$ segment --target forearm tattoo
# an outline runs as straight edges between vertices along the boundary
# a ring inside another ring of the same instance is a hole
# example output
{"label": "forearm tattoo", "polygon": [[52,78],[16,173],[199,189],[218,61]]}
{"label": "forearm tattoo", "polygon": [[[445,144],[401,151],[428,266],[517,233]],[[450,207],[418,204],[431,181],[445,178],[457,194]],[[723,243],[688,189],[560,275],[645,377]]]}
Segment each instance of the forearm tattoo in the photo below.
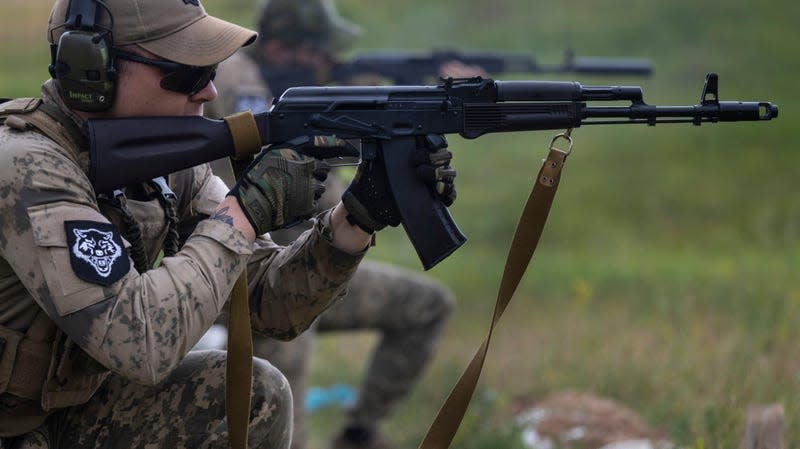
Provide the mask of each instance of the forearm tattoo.
{"label": "forearm tattoo", "polygon": [[231,226],[233,226],[234,221],[232,216],[228,215],[229,207],[226,206],[214,212],[210,217],[210,219],[220,221],[225,223]]}

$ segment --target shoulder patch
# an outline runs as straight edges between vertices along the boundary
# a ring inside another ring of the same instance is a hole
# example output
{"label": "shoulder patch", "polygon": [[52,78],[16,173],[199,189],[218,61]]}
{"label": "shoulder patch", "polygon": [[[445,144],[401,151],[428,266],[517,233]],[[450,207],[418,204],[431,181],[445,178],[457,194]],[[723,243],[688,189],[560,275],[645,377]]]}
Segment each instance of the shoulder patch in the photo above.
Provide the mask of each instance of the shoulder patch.
{"label": "shoulder patch", "polygon": [[65,230],[67,236],[71,267],[78,278],[89,282],[107,286],[122,278],[130,269],[130,261],[119,233],[114,224],[81,220],[79,221],[65,221]]}

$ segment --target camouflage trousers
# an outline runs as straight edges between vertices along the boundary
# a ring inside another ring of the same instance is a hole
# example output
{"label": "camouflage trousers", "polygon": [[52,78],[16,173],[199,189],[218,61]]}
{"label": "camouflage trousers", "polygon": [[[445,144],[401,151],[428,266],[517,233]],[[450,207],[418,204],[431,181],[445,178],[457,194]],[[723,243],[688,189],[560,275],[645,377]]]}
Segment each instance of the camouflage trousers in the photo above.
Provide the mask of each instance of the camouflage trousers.
{"label": "camouflage trousers", "polygon": [[[66,448],[72,449],[195,448],[229,448],[225,415],[225,369],[226,353],[222,351],[192,351],[166,379],[155,388],[134,384],[116,375],[111,375],[101,389],[85,404],[64,409],[50,416],[45,424],[33,432],[0,442],[1,449]],[[290,445],[292,405],[291,391],[283,375],[264,360],[254,359],[254,373],[249,433],[249,448],[286,449]]]}
{"label": "camouflage trousers", "polygon": [[294,429],[292,449],[302,449],[305,443],[304,404],[308,360],[317,333],[338,331],[375,330],[380,333],[379,342],[370,355],[355,405],[348,412],[348,425],[357,425],[375,431],[380,423],[410,391],[423,372],[438,342],[441,332],[454,304],[453,295],[445,286],[421,274],[391,265],[363,260],[349,284],[347,295],[320,316],[313,327],[290,342],[283,342],[263,337],[256,337],[254,343],[254,355],[266,359],[284,373],[292,387],[294,402]]}

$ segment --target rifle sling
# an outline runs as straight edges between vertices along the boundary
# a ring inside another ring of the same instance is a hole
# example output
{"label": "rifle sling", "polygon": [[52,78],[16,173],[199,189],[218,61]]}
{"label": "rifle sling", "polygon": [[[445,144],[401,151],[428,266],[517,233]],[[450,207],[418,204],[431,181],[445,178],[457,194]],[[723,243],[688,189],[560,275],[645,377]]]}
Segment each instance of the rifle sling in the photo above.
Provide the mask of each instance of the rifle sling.
{"label": "rifle sling", "polygon": [[[543,164],[520,218],[511,244],[499,290],[491,324],[487,335],[465,371],[461,376],[442,406],[419,447],[421,449],[445,449],[449,447],[459,427],[476,387],[487,353],[493,330],[506,308],[528,265],[537,246],[558,186],[561,171],[569,151],[565,152],[554,147],[551,142],[549,155]],[[556,137],[563,137],[571,142],[569,131]]]}
{"label": "rifle sling", "polygon": [[[248,449],[248,433],[251,399],[253,355],[251,325],[249,307],[247,281],[247,270],[246,267],[234,285],[231,296],[228,324],[228,338],[226,368],[226,411],[230,449]],[[261,149],[262,143],[254,117],[248,110],[225,117],[234,145],[236,160],[248,160]]]}
{"label": "rifle sling", "polygon": [[[527,267],[538,244],[559,184],[561,171],[569,153],[558,149],[551,144],[549,155],[543,163],[518,223],[509,252],[499,290],[492,321],[487,335],[468,366],[445,401],[419,447],[421,449],[447,449],[459,427],[474,392],[484,364],[493,330],[509,303]],[[247,291],[247,278],[245,270],[236,282],[232,291],[228,327],[228,352],[226,366],[226,408],[230,445],[231,449],[246,449],[249,419],[252,378],[252,340]],[[569,140],[569,130],[565,136]]]}
{"label": "rifle sling", "polygon": [[247,111],[230,115],[223,118],[227,125],[231,134],[235,153],[235,158],[239,160],[249,160],[254,155],[258,153],[262,146],[262,142],[254,116],[251,112]]}
{"label": "rifle sling", "polygon": [[226,410],[230,449],[247,449],[251,397],[253,354],[247,283],[247,273],[246,268],[235,282],[231,295],[228,325],[228,336],[226,370]]}

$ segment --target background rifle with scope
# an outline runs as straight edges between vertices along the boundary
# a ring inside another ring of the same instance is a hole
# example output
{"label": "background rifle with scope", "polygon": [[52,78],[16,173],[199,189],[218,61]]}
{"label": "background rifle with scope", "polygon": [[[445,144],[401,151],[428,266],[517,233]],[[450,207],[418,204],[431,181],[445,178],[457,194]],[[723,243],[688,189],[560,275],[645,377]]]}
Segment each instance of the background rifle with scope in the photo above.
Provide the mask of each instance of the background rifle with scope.
{"label": "background rifle with scope", "polygon": [[566,50],[562,63],[554,64],[542,64],[533,56],[520,52],[461,50],[442,49],[429,52],[416,52],[397,50],[380,50],[362,51],[334,67],[329,75],[329,81],[343,83],[360,75],[378,75],[396,85],[414,85],[427,83],[438,78],[442,64],[454,61],[470,66],[477,66],[492,76],[508,74],[578,74],[585,75],[650,76],[653,70],[651,60],[644,58],[607,57],[576,57],[573,50]]}

